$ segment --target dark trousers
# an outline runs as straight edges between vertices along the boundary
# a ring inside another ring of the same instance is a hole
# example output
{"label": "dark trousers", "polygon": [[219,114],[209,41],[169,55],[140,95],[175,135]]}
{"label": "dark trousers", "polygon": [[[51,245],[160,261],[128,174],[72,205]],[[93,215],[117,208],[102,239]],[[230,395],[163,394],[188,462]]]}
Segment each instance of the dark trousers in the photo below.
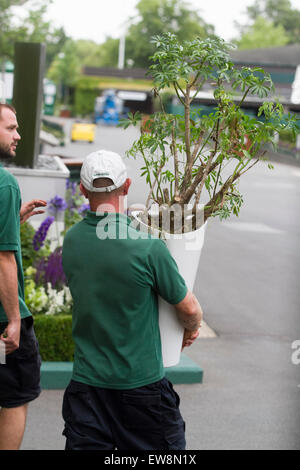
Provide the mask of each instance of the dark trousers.
{"label": "dark trousers", "polygon": [[[33,400],[39,396],[40,392],[40,372],[41,360],[39,352],[38,343],[35,334],[33,324],[33,318],[30,316],[21,320],[20,343],[19,348],[6,356],[6,364],[0,364],[0,407],[9,408],[19,407]],[[0,323],[0,335],[5,329],[8,323]]]}
{"label": "dark trousers", "polygon": [[64,394],[63,407],[63,417],[65,421],[65,428],[63,433],[66,437],[66,450],[185,450],[185,425],[179,410],[179,397],[168,380],[164,378],[158,382],[135,389],[123,390],[114,390],[95,387],[77,382],[71,381]]}

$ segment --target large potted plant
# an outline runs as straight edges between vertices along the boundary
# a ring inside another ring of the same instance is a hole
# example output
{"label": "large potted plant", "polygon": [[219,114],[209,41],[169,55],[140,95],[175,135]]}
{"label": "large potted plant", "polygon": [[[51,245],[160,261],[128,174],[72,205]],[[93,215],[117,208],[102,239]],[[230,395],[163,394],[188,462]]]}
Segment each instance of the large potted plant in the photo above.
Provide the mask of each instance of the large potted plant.
{"label": "large potted plant", "polygon": [[[150,69],[154,84],[154,94],[160,105],[160,110],[143,122],[141,135],[127,152],[128,157],[142,157],[141,175],[145,176],[149,189],[144,211],[135,214],[143,224],[150,226],[160,235],[164,237],[190,289],[192,290],[197,270],[207,220],[211,217],[227,218],[232,214],[238,216],[243,200],[238,185],[240,177],[261,161],[266,160],[266,143],[273,143],[276,133],[283,129],[289,129],[296,133],[298,120],[292,115],[284,116],[282,106],[277,102],[270,101],[269,97],[273,90],[272,78],[260,68],[235,67],[230,58],[230,52],[233,46],[219,38],[179,42],[174,34],[167,33],[153,38],[156,48]],[[161,326],[162,344],[166,367],[179,361],[182,331],[178,324],[174,325],[174,313],[166,316],[177,332],[177,354],[170,360],[166,358],[165,340],[172,338],[171,324]],[[210,90],[214,103],[211,112],[203,112],[200,107],[194,108],[193,103],[203,90]],[[165,108],[163,93],[172,91],[183,108],[183,113],[168,113]],[[252,95],[261,101],[257,117],[246,115],[242,108],[246,98]],[[125,128],[131,125],[140,125],[142,115],[136,113],[120,124]],[[160,322],[165,323],[162,311],[167,310],[160,303]]]}

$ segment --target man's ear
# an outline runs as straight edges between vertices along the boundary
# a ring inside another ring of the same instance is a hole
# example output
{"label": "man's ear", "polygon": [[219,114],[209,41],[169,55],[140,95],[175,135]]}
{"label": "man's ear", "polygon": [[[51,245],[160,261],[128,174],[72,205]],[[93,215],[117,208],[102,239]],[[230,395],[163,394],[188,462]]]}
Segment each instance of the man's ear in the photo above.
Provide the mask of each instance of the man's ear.
{"label": "man's ear", "polygon": [[82,194],[88,199],[88,192],[84,186],[83,186],[81,182],[80,181],[80,185],[79,187]]}
{"label": "man's ear", "polygon": [[132,182],[130,178],[127,178],[124,184],[124,195],[126,196],[128,194],[129,188],[130,187]]}

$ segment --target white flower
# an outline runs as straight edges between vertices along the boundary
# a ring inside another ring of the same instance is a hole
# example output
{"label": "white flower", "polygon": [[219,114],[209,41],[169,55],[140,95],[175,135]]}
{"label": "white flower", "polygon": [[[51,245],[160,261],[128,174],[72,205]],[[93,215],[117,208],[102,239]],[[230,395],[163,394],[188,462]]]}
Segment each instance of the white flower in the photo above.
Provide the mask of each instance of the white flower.
{"label": "white flower", "polygon": [[67,304],[71,304],[73,299],[72,298],[70,290],[67,286],[64,286],[65,298]]}
{"label": "white flower", "polygon": [[52,314],[61,313],[64,311],[69,311],[72,305],[72,299],[69,288],[65,286],[59,291],[53,288],[49,282],[47,285],[47,292],[49,305],[48,309],[47,314]]}

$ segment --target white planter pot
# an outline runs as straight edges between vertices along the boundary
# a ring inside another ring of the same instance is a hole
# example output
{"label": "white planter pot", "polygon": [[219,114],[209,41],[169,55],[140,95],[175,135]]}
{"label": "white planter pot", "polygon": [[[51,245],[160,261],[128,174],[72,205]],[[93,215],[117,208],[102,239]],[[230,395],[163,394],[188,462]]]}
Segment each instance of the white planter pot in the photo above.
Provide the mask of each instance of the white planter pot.
{"label": "white planter pot", "polygon": [[[185,280],[189,290],[193,291],[195,281],[197,273],[200,257],[204,242],[205,229],[207,224],[203,224],[198,230],[178,235],[166,233],[165,240],[170,252],[177,264],[180,273]],[[170,367],[179,364],[184,330],[177,317],[173,306],[169,304],[159,296],[159,323],[161,338],[163,362],[164,367]],[[143,225],[148,230],[147,226],[138,220],[138,211],[132,214],[135,219],[139,221],[141,229]],[[159,232],[156,231],[155,235],[158,236]]]}

